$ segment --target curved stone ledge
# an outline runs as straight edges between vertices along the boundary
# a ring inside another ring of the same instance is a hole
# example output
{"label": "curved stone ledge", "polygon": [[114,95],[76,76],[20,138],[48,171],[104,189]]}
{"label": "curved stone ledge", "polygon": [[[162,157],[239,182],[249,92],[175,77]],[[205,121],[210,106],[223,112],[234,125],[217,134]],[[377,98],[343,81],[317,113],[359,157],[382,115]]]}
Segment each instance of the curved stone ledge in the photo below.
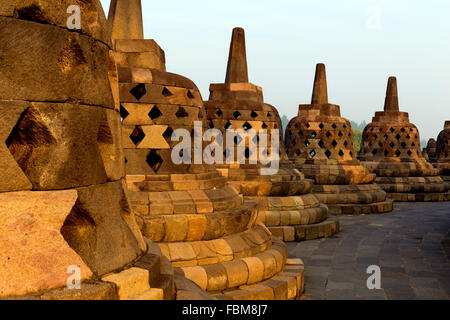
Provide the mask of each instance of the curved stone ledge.
{"label": "curved stone ledge", "polygon": [[349,215],[372,214],[377,214],[389,212],[393,211],[393,201],[389,199],[385,199],[387,200],[379,202],[364,204],[329,204],[328,206],[330,214],[337,215]]}
{"label": "curved stone ledge", "polygon": [[300,210],[290,211],[266,211],[260,212],[264,220],[265,225],[270,228],[270,227],[281,226],[288,226],[303,225],[314,224],[319,223],[327,219],[328,210],[327,206],[322,204],[322,205],[313,208],[309,208]]}
{"label": "curved stone ledge", "polygon": [[203,289],[209,292],[214,292],[237,288],[241,286],[254,284],[271,278],[283,270],[287,257],[287,250],[285,244],[276,239],[271,247],[259,253],[223,262],[201,266],[185,267],[181,268],[187,278],[193,281]]}
{"label": "curved stone ledge", "polygon": [[154,242],[170,242],[189,241],[212,240],[231,235],[232,234],[242,232],[253,226],[257,218],[256,202],[247,201],[237,208],[212,214],[182,214],[140,217],[143,219],[143,225],[141,229],[144,235]]}
{"label": "curved stone ledge", "polygon": [[204,241],[181,242],[169,243],[158,243],[163,253],[171,262],[174,267],[186,267],[207,265],[239,259],[253,256],[266,250],[272,245],[271,233],[264,225],[260,224],[242,233],[232,235],[219,239]]}
{"label": "curved stone ledge", "polygon": [[450,201],[450,191],[449,191],[445,193],[387,193],[388,197],[390,197],[393,201],[400,202],[420,202],[443,201]]}
{"label": "curved stone ledge", "polygon": [[278,238],[286,242],[302,241],[323,238],[331,237],[332,236],[340,231],[340,226],[338,221],[332,219],[328,219],[319,223],[303,225],[279,226],[269,227],[269,230],[272,232],[273,236]]}

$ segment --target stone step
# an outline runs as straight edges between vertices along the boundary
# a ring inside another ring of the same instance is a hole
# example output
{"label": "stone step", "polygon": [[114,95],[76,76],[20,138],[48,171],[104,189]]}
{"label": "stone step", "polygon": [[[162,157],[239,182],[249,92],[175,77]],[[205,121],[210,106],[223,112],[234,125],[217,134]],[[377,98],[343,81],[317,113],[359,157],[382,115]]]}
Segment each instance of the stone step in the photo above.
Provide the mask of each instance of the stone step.
{"label": "stone step", "polygon": [[291,211],[260,211],[260,215],[262,216],[262,220],[267,227],[299,225],[315,224],[324,221],[327,217],[328,209],[326,205],[322,204],[317,207],[299,210]]}
{"label": "stone step", "polygon": [[213,240],[205,241],[180,242],[168,243],[158,243],[163,253],[171,262],[174,267],[186,267],[230,261],[234,259],[249,257],[264,251],[272,245],[271,233],[263,224],[259,224],[244,232]]}
{"label": "stone step", "polygon": [[302,225],[285,226],[281,226],[269,227],[269,229],[275,237],[286,242],[302,241],[323,238],[331,237],[332,236],[340,231],[340,226],[338,221],[332,219],[328,219],[322,222],[314,224]]}
{"label": "stone step", "polygon": [[289,300],[300,299],[302,294],[304,291],[304,267],[303,262],[299,259],[288,259],[284,270],[273,277],[269,279],[256,284],[248,285],[244,285],[232,290],[227,290],[211,294],[219,300]]}
{"label": "stone step", "polygon": [[390,199],[386,199],[385,201],[372,203],[368,204],[328,204],[329,213],[333,215],[350,215],[371,214],[377,214],[389,212],[393,211],[393,201]]}
{"label": "stone step", "polygon": [[244,285],[251,285],[271,278],[283,270],[287,257],[287,252],[286,245],[276,238],[273,245],[265,251],[255,255],[230,261],[201,266],[185,267],[180,268],[186,277],[196,283],[200,288],[209,292],[221,291],[229,289],[237,288]]}
{"label": "stone step", "polygon": [[450,201],[450,191],[446,192],[438,193],[387,193],[387,196],[396,202],[421,202],[444,201]]}
{"label": "stone step", "polygon": [[[107,275],[102,277],[102,281],[112,283],[116,285],[118,292],[118,296],[119,300],[132,300],[145,294],[151,289],[149,283],[149,271],[147,270],[135,267],[133,267],[119,273],[115,273]],[[158,289],[160,290],[162,297],[162,289]]]}

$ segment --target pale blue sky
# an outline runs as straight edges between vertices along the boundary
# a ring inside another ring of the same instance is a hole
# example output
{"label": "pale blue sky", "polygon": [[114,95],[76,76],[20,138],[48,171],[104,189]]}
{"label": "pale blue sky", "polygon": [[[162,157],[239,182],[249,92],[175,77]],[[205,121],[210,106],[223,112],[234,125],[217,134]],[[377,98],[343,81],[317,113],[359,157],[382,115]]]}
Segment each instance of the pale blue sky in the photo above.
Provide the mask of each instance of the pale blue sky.
{"label": "pale blue sky", "polygon": [[[209,84],[224,81],[232,28],[238,26],[246,30],[247,53],[250,81],[262,87],[264,91],[265,101],[277,107],[281,115],[285,114],[290,118],[297,114],[298,104],[310,102],[315,63],[322,62],[327,66],[329,101],[340,105],[342,115],[350,120],[370,122],[375,111],[382,110],[388,76],[397,75],[401,110],[409,112],[411,121],[418,126],[422,139],[435,138],[443,127],[445,119],[450,119],[450,1],[446,0],[277,0],[189,0],[178,0],[166,1],[142,0],[145,34],[146,38],[155,39],[166,52],[167,70],[191,78],[201,91],[205,101],[209,95]],[[110,1],[101,0],[107,16]],[[377,10],[379,14],[379,23],[377,28]]]}

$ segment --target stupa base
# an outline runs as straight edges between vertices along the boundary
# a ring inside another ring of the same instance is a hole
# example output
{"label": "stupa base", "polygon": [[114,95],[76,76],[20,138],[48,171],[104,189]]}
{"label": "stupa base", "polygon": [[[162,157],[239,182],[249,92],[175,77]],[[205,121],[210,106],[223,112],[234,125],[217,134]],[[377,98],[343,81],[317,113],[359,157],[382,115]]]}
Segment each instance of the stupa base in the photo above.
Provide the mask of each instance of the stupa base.
{"label": "stupa base", "polygon": [[338,221],[332,219],[328,219],[319,223],[303,225],[294,225],[273,227],[269,227],[269,229],[272,233],[274,237],[276,237],[285,242],[296,242],[330,237],[334,235],[340,231],[340,226]]}
{"label": "stupa base", "polygon": [[385,213],[393,210],[393,205],[392,201],[386,198],[386,192],[379,186],[375,184],[365,184],[361,185],[315,185],[313,191],[318,200],[326,204],[329,209],[329,214],[338,215],[349,215],[370,214]]}
{"label": "stupa base", "polygon": [[281,299],[283,294],[274,294],[279,285],[278,281],[269,281],[278,276],[291,278],[284,281],[286,287],[296,279],[295,286],[295,297],[291,292],[292,298],[298,297],[302,291],[303,283],[303,264],[299,262],[294,266],[285,265],[291,260],[287,260],[287,249],[285,244],[278,239],[274,239],[270,248],[257,254],[252,254],[248,252],[240,257],[232,260],[210,264],[179,268],[187,279],[189,279],[195,283],[203,290],[220,299],[231,299],[222,296],[231,296],[235,299],[264,299]]}
{"label": "stupa base", "polygon": [[288,259],[284,270],[277,275],[270,279],[257,284],[245,285],[235,289],[212,294],[216,298],[219,300],[296,300],[300,298],[304,291],[304,267],[303,262],[299,259]]}

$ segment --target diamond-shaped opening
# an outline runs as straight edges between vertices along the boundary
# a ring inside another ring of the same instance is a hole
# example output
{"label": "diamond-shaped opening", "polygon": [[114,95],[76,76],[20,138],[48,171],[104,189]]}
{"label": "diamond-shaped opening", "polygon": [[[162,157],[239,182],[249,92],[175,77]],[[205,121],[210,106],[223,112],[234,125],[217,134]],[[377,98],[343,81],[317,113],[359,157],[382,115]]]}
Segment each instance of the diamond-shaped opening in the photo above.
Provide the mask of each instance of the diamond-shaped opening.
{"label": "diamond-shaped opening", "polygon": [[226,159],[230,157],[231,153],[229,149],[226,149],[223,154]]}
{"label": "diamond-shaped opening", "polygon": [[413,130],[414,129],[410,128],[410,132],[413,132]]}
{"label": "diamond-shaped opening", "polygon": [[377,149],[373,149],[372,152],[373,155],[376,155],[377,153]]}
{"label": "diamond-shaped opening", "polygon": [[171,138],[173,131],[174,130],[170,127],[168,127],[163,134],[163,137],[166,138]]}
{"label": "diamond-shaped opening", "polygon": [[386,134],[384,136],[385,141],[386,140],[390,137]]}
{"label": "diamond-shaped opening", "polygon": [[233,114],[233,116],[236,120],[240,118],[241,114],[239,111],[235,111]]}
{"label": "diamond-shaped opening", "polygon": [[124,161],[126,165],[128,162],[127,158],[125,156]]}
{"label": "diamond-shaped opening", "polygon": [[230,121],[227,121],[227,122],[224,127],[226,131],[228,129],[232,126],[232,125]]}
{"label": "diamond-shaped opening", "polygon": [[305,142],[305,146],[308,147],[309,147],[310,143],[307,139]]}
{"label": "diamond-shaped opening", "polygon": [[192,90],[188,90],[187,93],[187,97],[190,99],[194,99],[194,96],[192,92],[190,91]]}
{"label": "diamond-shaped opening", "polygon": [[377,139],[378,137],[378,135],[376,134],[374,134],[374,138]]}
{"label": "diamond-shaped opening", "polygon": [[391,131],[392,134],[395,130],[395,129],[391,127],[389,130]]}
{"label": "diamond-shaped opening", "polygon": [[411,146],[413,146],[414,148],[415,144],[414,141],[413,143],[412,141]]}
{"label": "diamond-shaped opening", "polygon": [[346,123],[345,125],[344,123],[343,128],[346,129],[347,127]]}
{"label": "diamond-shaped opening", "polygon": [[146,161],[149,165],[154,171],[156,173],[158,172],[163,162],[163,159],[157,154],[155,150],[151,150],[146,159]]}
{"label": "diamond-shaped opening", "polygon": [[316,138],[317,136],[317,134],[314,130],[311,135],[312,138]]}
{"label": "diamond-shaped opening", "polygon": [[398,140],[402,137],[398,134],[396,136],[397,141]]}
{"label": "diamond-shaped opening", "polygon": [[405,132],[405,128],[401,128],[401,132]]}
{"label": "diamond-shaped opening", "polygon": [[406,143],[404,142],[402,142],[401,145],[403,148],[406,148]]}
{"label": "diamond-shaped opening", "polygon": [[336,147],[338,144],[335,139],[334,141],[333,139],[332,143],[333,147]]}
{"label": "diamond-shaped opening", "polygon": [[394,148],[395,146],[396,145],[392,142],[389,144],[391,148]]}
{"label": "diamond-shaped opening", "polygon": [[293,139],[292,142],[293,145],[295,146],[297,143],[296,139]]}
{"label": "diamond-shaped opening", "polygon": [[147,93],[146,90],[145,84],[138,84],[138,85],[134,87],[134,88],[130,90],[130,93],[138,100],[139,100]]}
{"label": "diamond-shaped opening", "polygon": [[298,123],[295,123],[294,126],[297,130],[299,127]]}
{"label": "diamond-shaped opening", "polygon": [[341,137],[343,136],[343,133],[340,131],[339,130],[338,136]]}
{"label": "diamond-shaped opening", "polygon": [[306,128],[310,128],[310,124],[308,123],[306,123]]}
{"label": "diamond-shaped opening", "polygon": [[212,120],[209,120],[209,127],[210,129],[214,128],[214,124]]}
{"label": "diamond-shaped opening", "polygon": [[337,125],[336,124],[332,124],[332,128],[335,129],[337,128]]}
{"label": "diamond-shaped opening", "polygon": [[340,157],[344,156],[344,154],[342,150],[339,151],[339,156],[342,156]]}
{"label": "diamond-shaped opening", "polygon": [[348,137],[351,137],[352,135],[352,133],[350,131],[348,134]]}
{"label": "diamond-shaped opening", "polygon": [[372,127],[370,131],[373,132],[374,128]]}
{"label": "diamond-shaped opening", "polygon": [[301,150],[299,149],[296,150],[296,155],[299,156],[301,155]]}
{"label": "diamond-shaped opening", "polygon": [[412,154],[411,149],[410,151],[409,149],[407,153],[410,157]]}
{"label": "diamond-shaped opening", "polygon": [[267,129],[268,127],[266,123],[264,122],[263,121],[262,126],[263,129]]}
{"label": "diamond-shaped opening", "polygon": [[309,153],[311,157],[314,157],[316,155],[316,151],[314,149],[309,152]]}
{"label": "diamond-shaped opening", "polygon": [[350,156],[353,156],[353,151],[350,150],[349,152]]}
{"label": "diamond-shaped opening", "polygon": [[254,111],[251,112],[251,117],[254,118],[258,117],[258,113],[257,113]]}
{"label": "diamond-shaped opening", "polygon": [[172,96],[173,94],[169,91],[171,90],[168,90],[165,86],[164,89],[162,91],[162,95],[166,97]]}
{"label": "diamond-shaped opening", "polygon": [[129,112],[124,108],[122,104],[120,104],[120,115],[122,122],[129,114]]}
{"label": "diamond-shaped opening", "polygon": [[402,155],[400,154],[402,153],[398,150],[394,153],[398,156]]}
{"label": "diamond-shaped opening", "polygon": [[319,125],[320,130],[321,129],[325,128],[324,127],[324,126],[321,122]]}
{"label": "diamond-shaped opening", "polygon": [[372,142],[369,142],[369,147],[372,147],[373,146]]}
{"label": "diamond-shaped opening", "polygon": [[299,132],[300,136],[303,136],[304,135],[303,131],[300,130]]}
{"label": "diamond-shaped opening", "polygon": [[327,149],[325,152],[325,154],[329,159],[332,153]]}
{"label": "diamond-shaped opening", "polygon": [[221,117],[223,114],[222,110],[220,109],[219,108],[216,112],[217,116]]}
{"label": "diamond-shaped opening", "polygon": [[255,142],[255,144],[259,143],[259,139],[260,140],[258,135],[255,135],[252,140],[254,144]]}
{"label": "diamond-shaped opening", "polygon": [[246,131],[252,129],[252,126],[246,121],[243,126],[244,130]]}
{"label": "diamond-shaped opening", "polygon": [[327,131],[326,134],[327,137],[329,138],[331,135],[330,131]]}
{"label": "diamond-shaped opening", "polygon": [[176,113],[176,117],[179,118],[183,118],[188,117],[189,114],[188,113],[185,109],[186,108],[180,107],[179,107]]}
{"label": "diamond-shaped opening", "polygon": [[150,111],[148,115],[148,116],[153,120],[161,116],[162,115],[161,111],[156,107],[158,106],[154,106]]}
{"label": "diamond-shaped opening", "polygon": [[379,142],[378,145],[381,149],[383,146],[382,142]]}
{"label": "diamond-shaped opening", "polygon": [[385,157],[386,156],[390,153],[386,150],[384,152]]}
{"label": "diamond-shaped opening", "polygon": [[132,132],[130,136],[130,138],[135,145],[137,145],[145,138],[145,134],[140,126],[136,126],[134,130]]}
{"label": "diamond-shaped opening", "polygon": [[408,139],[412,138],[411,137],[409,134],[405,137]]}
{"label": "diamond-shaped opening", "polygon": [[271,113],[269,111],[267,114],[267,117],[271,117]]}
{"label": "diamond-shaped opening", "polygon": [[322,149],[324,147],[324,143],[321,139],[318,144]]}
{"label": "diamond-shaped opening", "polygon": [[348,142],[346,141],[344,141],[344,146],[347,146],[348,144]]}
{"label": "diamond-shaped opening", "polygon": [[242,139],[240,135],[236,135],[235,137],[234,135],[234,142],[236,145],[241,144],[239,143],[243,140]]}

